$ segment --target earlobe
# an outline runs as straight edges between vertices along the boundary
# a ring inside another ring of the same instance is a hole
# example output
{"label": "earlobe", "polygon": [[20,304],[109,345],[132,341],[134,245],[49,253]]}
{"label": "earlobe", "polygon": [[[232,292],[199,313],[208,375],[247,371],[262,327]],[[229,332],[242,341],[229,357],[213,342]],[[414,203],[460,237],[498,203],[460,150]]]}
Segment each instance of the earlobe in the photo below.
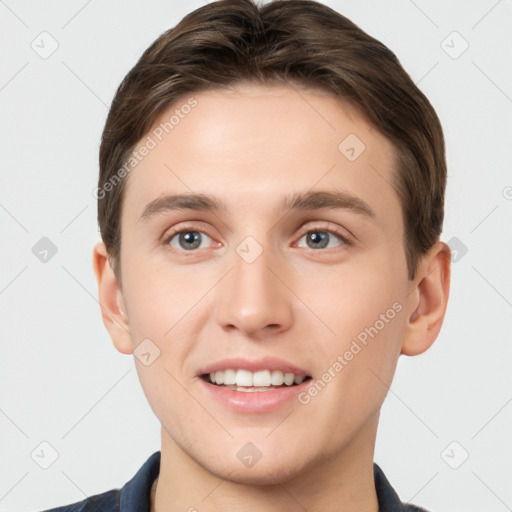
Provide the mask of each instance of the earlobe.
{"label": "earlobe", "polygon": [[93,266],[98,284],[98,294],[103,322],[110,335],[113,343],[117,350],[124,354],[131,354],[133,350],[130,333],[126,308],[124,302],[123,295],[118,281],[110,265],[108,255],[104,242],[98,242],[95,246],[93,252]]}
{"label": "earlobe", "polygon": [[427,350],[433,343],[439,334],[445,315],[450,288],[451,252],[447,244],[438,240],[423,258],[418,268],[417,285],[408,297],[409,319],[407,323],[401,350],[401,354],[412,356],[420,354]]}

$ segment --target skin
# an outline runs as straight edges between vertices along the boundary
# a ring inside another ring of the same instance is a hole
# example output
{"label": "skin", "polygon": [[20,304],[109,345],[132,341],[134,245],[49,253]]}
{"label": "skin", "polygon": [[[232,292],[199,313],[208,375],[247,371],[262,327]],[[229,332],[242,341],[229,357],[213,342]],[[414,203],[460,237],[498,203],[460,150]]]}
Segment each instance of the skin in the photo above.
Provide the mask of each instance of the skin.
{"label": "skin", "polygon": [[[242,83],[233,88],[193,94],[199,104],[129,173],[122,215],[121,284],[114,275],[103,242],[96,244],[93,256],[103,320],[118,351],[128,355],[147,337],[160,349],[160,355],[149,367],[134,358],[142,387],[161,425],[161,472],[153,488],[151,511],[201,510],[248,511],[296,511],[300,506],[309,511],[378,511],[372,465],[379,412],[401,355],[417,355],[428,349],[437,337],[446,311],[450,277],[450,249],[439,240],[421,261],[415,280],[408,281],[403,239],[403,219],[398,197],[390,185],[393,173],[393,145],[349,105],[317,89]],[[313,378],[318,378],[346,351],[359,333],[373,324],[397,301],[403,308],[306,406],[295,401],[274,412],[256,415],[233,412],[207,397],[196,374],[203,365],[229,357],[278,357],[307,370]],[[364,200],[376,214],[374,219],[346,210],[285,211],[278,208],[285,194],[312,191],[344,190]],[[226,212],[166,211],[145,222],[138,221],[145,205],[162,194],[211,193],[226,204]],[[164,240],[172,229],[204,232],[201,247],[191,250],[176,236],[170,244]],[[337,148],[348,134],[355,134],[366,146],[363,154],[351,162]],[[264,249],[252,264],[241,258],[235,248],[249,235]],[[262,452],[262,459],[248,469],[235,455],[249,441]],[[310,247],[307,234],[337,230],[353,243],[347,244],[333,234],[325,248]],[[155,122],[157,126],[187,100],[173,105]]]}

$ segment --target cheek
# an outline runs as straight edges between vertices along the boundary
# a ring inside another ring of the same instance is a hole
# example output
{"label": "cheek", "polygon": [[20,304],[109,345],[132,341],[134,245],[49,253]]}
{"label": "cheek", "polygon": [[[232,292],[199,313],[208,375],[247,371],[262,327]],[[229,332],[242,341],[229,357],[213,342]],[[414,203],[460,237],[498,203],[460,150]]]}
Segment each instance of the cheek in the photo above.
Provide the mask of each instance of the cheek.
{"label": "cheek", "polygon": [[[325,337],[339,340],[331,345],[337,351],[348,341],[377,322],[379,330],[391,331],[402,305],[403,290],[401,280],[384,260],[380,266],[374,259],[373,264],[352,265],[336,270],[332,267],[307,273],[307,277],[297,282],[297,295],[310,311],[308,322],[310,326],[317,324]],[[383,327],[380,315],[384,315],[385,329]]]}
{"label": "cheek", "polygon": [[[379,269],[373,268],[350,273],[345,272],[337,278],[321,279],[316,280],[317,286],[303,286],[301,292],[308,300],[307,305],[316,313],[321,322],[313,318],[309,324],[318,323],[317,335],[307,350],[312,354],[319,354],[317,372],[331,390],[323,397],[332,403],[344,402],[349,410],[359,410],[375,408],[383,400],[395,370],[405,326],[405,310],[399,282],[388,269],[387,274]],[[365,396],[368,400],[361,401],[360,396]]]}
{"label": "cheek", "polygon": [[[172,433],[172,437],[176,440],[187,438],[187,431],[200,419],[203,423],[207,421],[203,416],[204,411],[196,410],[196,404],[183,389],[184,382],[180,375],[169,364],[164,351],[151,366],[145,366],[136,360],[138,374],[142,389],[153,412],[167,432]],[[196,428],[200,431],[201,423]]]}
{"label": "cheek", "polygon": [[139,339],[150,338],[163,347],[176,336],[184,324],[189,322],[195,316],[195,310],[206,290],[214,284],[211,275],[200,278],[195,274],[182,267],[171,268],[169,263],[160,265],[150,261],[130,261],[130,274],[126,276],[124,289],[129,315],[131,333],[134,344]]}

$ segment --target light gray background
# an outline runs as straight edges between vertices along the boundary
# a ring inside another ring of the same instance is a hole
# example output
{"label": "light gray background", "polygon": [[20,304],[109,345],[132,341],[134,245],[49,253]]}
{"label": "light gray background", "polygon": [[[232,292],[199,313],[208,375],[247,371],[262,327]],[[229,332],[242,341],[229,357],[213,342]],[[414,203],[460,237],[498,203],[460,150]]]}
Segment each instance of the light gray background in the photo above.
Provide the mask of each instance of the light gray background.
{"label": "light gray background", "polygon": [[[102,323],[92,265],[92,245],[99,240],[93,191],[97,180],[97,150],[108,107],[118,84],[151,41],[204,1],[70,1],[0,0],[0,150],[1,160],[0,217],[2,236],[0,291],[1,324],[0,391],[0,510],[12,512],[38,510],[68,503],[124,484],[160,445],[159,424],[142,393],[132,357],[116,352]],[[512,1],[341,1],[325,1],[390,47],[435,107],[445,130],[449,172],[443,240],[468,247],[465,255],[459,250],[453,265],[452,287],[446,319],[438,340],[425,355],[400,359],[397,373],[382,412],[375,457],[403,500],[410,500],[435,512],[512,510],[512,426],[511,323],[512,294],[510,260],[512,241],[510,225],[512,203],[511,146],[512,80]],[[49,237],[59,252],[44,264],[31,251],[42,237]],[[32,452],[50,454],[44,440],[58,452],[57,461],[44,470],[30,457]],[[59,43],[56,51],[45,60],[31,48],[32,41],[40,53],[51,49],[51,39],[42,33],[46,31]],[[465,42],[452,32],[457,31],[470,47],[455,59]]]}

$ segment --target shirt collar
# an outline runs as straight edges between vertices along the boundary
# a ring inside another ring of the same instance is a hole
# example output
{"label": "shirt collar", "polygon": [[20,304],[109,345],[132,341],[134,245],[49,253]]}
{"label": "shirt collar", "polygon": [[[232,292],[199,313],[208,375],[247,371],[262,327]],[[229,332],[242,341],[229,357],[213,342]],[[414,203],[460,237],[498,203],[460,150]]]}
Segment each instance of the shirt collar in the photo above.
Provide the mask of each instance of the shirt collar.
{"label": "shirt collar", "polygon": [[160,468],[161,451],[157,451],[150,456],[132,479],[125,484],[121,490],[120,499],[120,510],[124,512],[150,512],[150,496],[152,484],[159,474]]}

